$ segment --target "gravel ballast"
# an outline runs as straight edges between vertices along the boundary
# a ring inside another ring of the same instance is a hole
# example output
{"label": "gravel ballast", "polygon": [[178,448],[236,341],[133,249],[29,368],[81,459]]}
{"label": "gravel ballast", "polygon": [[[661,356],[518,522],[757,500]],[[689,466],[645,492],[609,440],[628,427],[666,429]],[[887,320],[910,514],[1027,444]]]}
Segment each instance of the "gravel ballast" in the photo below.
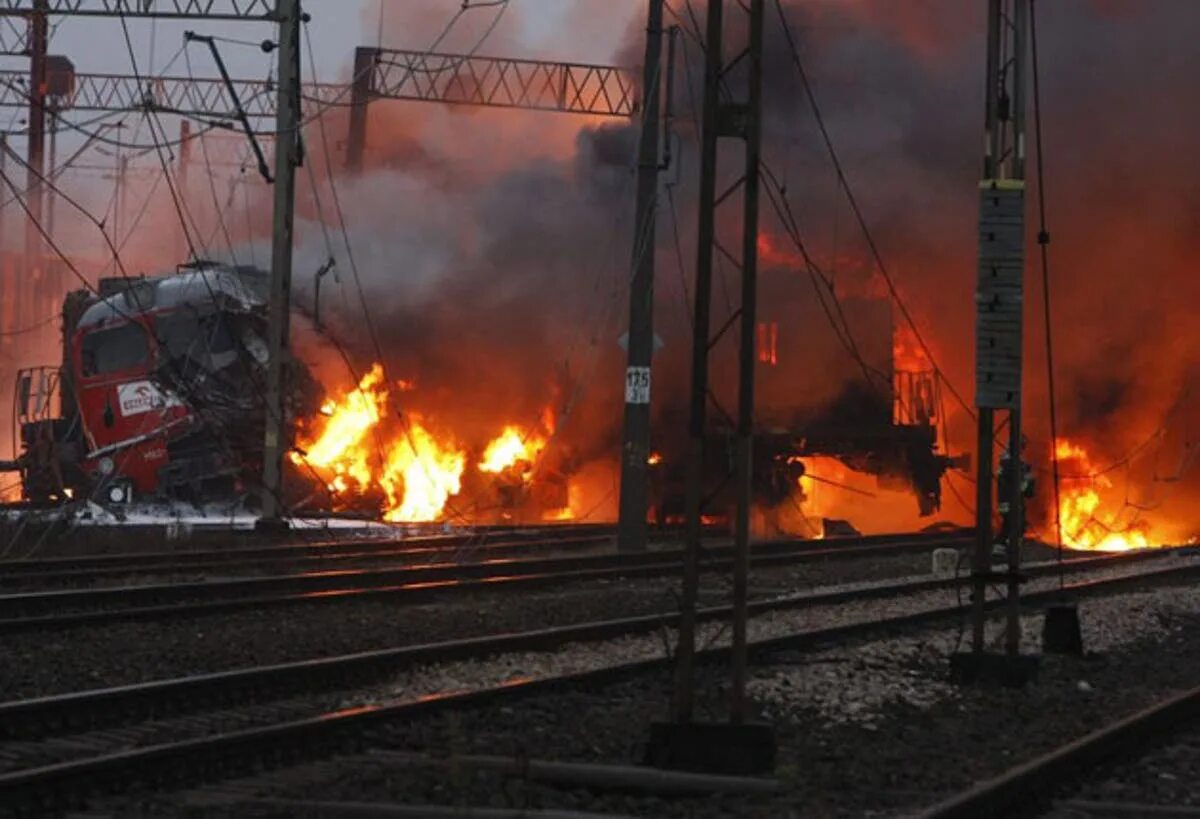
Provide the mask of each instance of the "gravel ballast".
{"label": "gravel ballast", "polygon": [[[132,622],[7,635],[0,639],[0,701],[231,669],[384,648],[667,611],[677,607],[677,577],[575,582],[557,589],[512,593],[496,587],[417,606],[382,600],[331,599],[264,611],[251,610],[160,622]],[[752,592],[761,597],[853,581],[910,576],[930,571],[929,553],[878,558],[838,560],[761,570],[754,573]],[[705,575],[703,603],[715,606],[728,600],[727,578],[717,575]]]}
{"label": "gravel ballast", "polygon": [[[947,656],[957,643],[958,629],[935,629],[809,653],[788,652],[756,670],[750,686],[755,702],[776,726],[782,750],[777,774],[788,786],[785,796],[669,800],[565,790],[492,776],[463,774],[453,781],[379,761],[325,766],[326,776],[287,776],[239,785],[238,794],[430,804],[509,805],[583,809],[644,816],[890,816],[910,812],[1157,700],[1200,677],[1200,601],[1190,587],[1172,587],[1086,600],[1080,605],[1089,657],[1045,657],[1039,682],[1021,690],[946,686]],[[493,754],[623,764],[638,761],[649,721],[662,718],[671,691],[666,670],[620,683],[566,690],[527,700],[430,717],[380,730],[372,742],[385,747],[431,753]],[[698,717],[721,719],[726,679],[721,669],[701,669]],[[1030,616],[1023,623],[1027,650],[1037,649],[1041,618]],[[511,673],[529,673],[522,660]],[[152,796],[138,806],[164,804]]]}

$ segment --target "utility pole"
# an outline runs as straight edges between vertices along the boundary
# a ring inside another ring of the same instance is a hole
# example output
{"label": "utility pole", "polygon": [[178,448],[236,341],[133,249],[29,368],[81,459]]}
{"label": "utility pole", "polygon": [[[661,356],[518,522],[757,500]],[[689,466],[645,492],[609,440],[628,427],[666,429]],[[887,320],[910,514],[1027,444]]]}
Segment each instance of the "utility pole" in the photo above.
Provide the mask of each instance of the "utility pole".
{"label": "utility pole", "polygon": [[263,482],[261,501],[263,526],[276,529],[281,526],[282,470],[288,430],[286,411],[286,374],[289,351],[290,301],[292,267],[296,169],[300,162],[300,37],[301,15],[300,0],[277,0],[276,15],[279,23],[277,131],[272,262],[270,285],[268,340],[269,349]]}
{"label": "utility pole", "polygon": [[[744,690],[746,675],[746,600],[752,495],[757,286],[758,206],[762,119],[762,75],[764,0],[750,0],[730,5],[748,13],[748,45],[727,61],[724,52],[724,0],[709,0],[704,50],[706,56],[700,173],[697,264],[687,471],[687,520],[679,642],[677,647],[672,722],[655,724],[651,730],[650,759],[660,766],[748,773],[767,771],[774,765],[775,741],[770,725],[746,722]],[[724,331],[710,338],[713,255],[718,250],[737,267],[742,277],[742,305],[724,326],[740,320],[739,393],[736,452],[737,506],[735,524],[735,571],[731,718],[729,724],[709,725],[694,722],[695,631],[704,493],[705,440],[709,389],[709,355]],[[744,201],[740,255],[724,247],[717,231],[717,208],[733,199],[740,189]],[[719,140],[739,140],[745,148],[742,173],[717,195]]]}
{"label": "utility pole", "polygon": [[27,202],[29,213],[26,225],[25,261],[22,267],[21,285],[18,289],[18,303],[24,305],[23,313],[29,315],[34,313],[39,288],[35,278],[43,263],[43,242],[39,227],[42,218],[44,189],[41,181],[44,176],[44,167],[47,79],[48,21],[48,0],[35,0],[30,17],[30,58],[28,132]]}
{"label": "utility pole", "polygon": [[634,272],[630,285],[630,315],[628,331],[628,358],[625,387],[625,405],[619,514],[618,549],[623,552],[641,552],[647,547],[648,465],[650,450],[650,409],[654,344],[654,325],[653,321],[659,168],[664,0],[649,0],[643,83],[642,129],[638,161],[638,184],[632,259]]}
{"label": "utility pole", "polygon": [[378,48],[359,46],[355,51],[351,90],[351,102],[346,161],[347,169],[354,173],[361,172],[365,150],[369,107],[374,67],[382,50]]}
{"label": "utility pole", "polygon": [[[967,679],[994,672],[1011,681],[1022,681],[1029,665],[1020,659],[1020,552],[1024,528],[1021,412],[1022,390],[1026,88],[1029,0],[988,0],[988,22],[984,161],[980,192],[979,264],[976,297],[976,404],[978,411],[977,536],[971,562],[972,606],[972,653],[954,658],[960,674]],[[1006,572],[992,572],[994,459],[997,412],[1007,413],[1010,458],[1009,485],[999,489],[1009,502]],[[986,591],[994,582],[1004,582],[1007,590],[1005,656],[1000,664],[989,662],[985,655]]]}
{"label": "utility pole", "polygon": [[[178,182],[181,200],[187,203],[189,186],[188,181],[191,152],[191,123],[186,119],[182,119],[180,123],[180,140],[178,158]],[[189,248],[186,227],[183,220],[177,220],[176,243],[176,259],[185,259],[189,254]]]}
{"label": "utility pole", "polygon": [[747,620],[750,535],[750,522],[753,500],[753,468],[757,310],[757,278],[760,168],[761,164],[762,78],[764,0],[750,0],[748,100],[742,132],[746,147],[743,205],[742,300],[740,323],[739,407],[735,465],[737,490],[733,600],[731,718],[737,725],[745,722],[747,715],[745,692],[748,662],[747,651]]}
{"label": "utility pole", "polygon": [[[46,302],[45,309],[39,304],[38,314],[44,314],[54,309],[63,292],[62,271],[61,261],[45,259],[42,263],[39,298]],[[58,174],[57,137],[59,128],[57,119],[59,111],[55,100],[52,96],[48,104],[48,111],[50,115],[48,160],[49,178],[54,181]],[[58,195],[53,187],[43,191],[41,199],[45,206],[45,222],[47,235],[54,236],[56,229],[56,212]]]}
{"label": "utility pole", "polygon": [[704,440],[707,422],[709,337],[711,322],[711,292],[716,213],[716,177],[720,96],[723,65],[723,0],[708,0],[705,53],[706,57],[700,161],[697,268],[694,300],[692,364],[688,446],[685,481],[686,527],[681,600],[681,611],[672,714],[678,724],[690,723],[694,714],[694,672],[695,634],[702,527]]}
{"label": "utility pole", "polygon": [[116,188],[115,197],[113,223],[113,241],[119,248],[123,240],[121,233],[126,212],[126,189],[129,159],[127,155],[120,154],[117,159],[117,167],[115,173],[115,184]]}
{"label": "utility pole", "polygon": [[[8,142],[8,132],[0,132],[0,173],[7,179],[8,153],[10,149]],[[5,208],[0,208],[0,250],[7,249],[6,222],[4,215]]]}
{"label": "utility pole", "polygon": [[[48,107],[50,115],[48,164],[51,178],[57,175],[58,170],[57,157],[57,147],[58,123],[57,119],[59,112],[57,107],[52,101]],[[57,197],[52,190],[45,195],[46,213],[46,228],[49,235],[53,236],[55,231],[56,201]]]}
{"label": "utility pole", "polygon": [[[14,313],[12,305],[18,291],[17,274],[7,256],[7,243],[5,209],[0,207],[0,308],[0,331],[9,331],[11,328],[7,318]],[[8,179],[7,171],[9,146],[7,132],[0,132],[0,174],[4,179]],[[5,336],[1,339],[6,344],[12,341],[12,337]]]}

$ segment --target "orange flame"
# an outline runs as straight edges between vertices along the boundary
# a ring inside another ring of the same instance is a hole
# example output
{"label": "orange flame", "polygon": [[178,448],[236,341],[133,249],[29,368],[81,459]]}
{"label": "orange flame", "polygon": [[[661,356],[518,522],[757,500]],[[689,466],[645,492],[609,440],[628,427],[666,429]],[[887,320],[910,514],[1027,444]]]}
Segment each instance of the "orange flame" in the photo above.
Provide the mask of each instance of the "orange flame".
{"label": "orange flame", "polygon": [[[1055,453],[1065,477],[1060,480],[1059,527],[1063,547],[1079,550],[1114,552],[1151,548],[1148,522],[1136,520],[1128,525],[1120,526],[1117,520],[1120,513],[1105,514],[1102,510],[1104,503],[1102,494],[1114,485],[1106,475],[1096,473],[1085,448],[1078,444],[1064,439],[1057,439],[1055,446]],[[1050,526],[1052,537],[1053,525],[1051,521]]]}
{"label": "orange flame", "polygon": [[883,481],[872,475],[852,469],[837,458],[829,456],[805,456],[797,459],[805,466],[805,474],[797,480],[798,494],[780,508],[788,514],[780,521],[787,531],[811,537],[820,533],[823,519],[846,520],[865,535],[919,530],[930,522],[922,517],[908,486]]}
{"label": "orange flame", "polygon": [[502,433],[488,444],[478,468],[482,472],[496,474],[515,468],[527,483],[532,477],[533,469],[538,457],[546,446],[546,439],[536,432],[524,433],[519,427],[511,425],[505,427]]}
{"label": "orange flame", "polygon": [[325,478],[332,492],[345,493],[353,487],[360,492],[367,490],[372,483],[372,471],[369,460],[370,450],[367,439],[384,413],[388,393],[379,387],[383,381],[383,369],[377,363],[360,381],[357,387],[336,400],[329,400],[321,407],[321,414],[326,420],[319,436],[310,442],[302,442],[301,447],[307,455],[291,452],[292,461],[303,466],[305,462]]}
{"label": "orange flame", "polygon": [[465,454],[449,446],[440,445],[415,416],[410,416],[409,429],[392,445],[379,480],[387,495],[388,507],[384,514],[385,520],[411,522],[435,520],[441,516],[449,498],[462,490],[461,480],[465,465]]}
{"label": "orange flame", "polygon": [[408,427],[386,435],[380,424],[387,416],[388,391],[385,386],[382,365],[375,364],[354,389],[326,402],[317,421],[319,429],[310,439],[301,440],[299,448],[304,454],[292,451],[291,460],[314,470],[335,494],[382,492],[386,499],[384,518],[391,521],[432,521],[441,517],[449,498],[461,490],[461,478],[465,465],[465,455],[450,441],[438,441],[415,415],[409,419]]}

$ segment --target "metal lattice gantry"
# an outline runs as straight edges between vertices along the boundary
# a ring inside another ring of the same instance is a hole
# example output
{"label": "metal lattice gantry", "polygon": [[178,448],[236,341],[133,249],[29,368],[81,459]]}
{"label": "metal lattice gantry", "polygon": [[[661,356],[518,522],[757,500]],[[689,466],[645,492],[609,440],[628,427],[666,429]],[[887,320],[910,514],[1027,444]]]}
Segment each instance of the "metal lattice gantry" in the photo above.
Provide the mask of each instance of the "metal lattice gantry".
{"label": "metal lattice gantry", "polygon": [[30,52],[30,29],[26,20],[9,16],[2,16],[0,20],[0,56],[28,56]]}
{"label": "metal lattice gantry", "polygon": [[613,66],[471,56],[413,51],[383,50],[377,52],[374,68],[370,75],[369,93],[375,97],[515,108],[622,117],[632,116],[637,110],[637,86],[632,72]]}
{"label": "metal lattice gantry", "polygon": [[[137,78],[131,75],[78,73],[71,93],[55,100],[56,107],[61,110],[122,112],[128,111],[154,110],[191,116],[233,119],[237,113],[222,79],[167,76]],[[275,117],[277,88],[271,80],[234,79],[232,83],[247,114],[255,118]],[[26,107],[29,103],[28,73],[17,70],[0,70],[0,107]],[[348,96],[345,86],[330,84],[304,84],[303,89],[304,98],[317,105],[333,104],[341,97]]]}
{"label": "metal lattice gantry", "polygon": [[613,66],[362,47],[356,49],[352,87],[350,128],[347,149],[347,164],[353,171],[361,168],[367,129],[367,110],[371,100],[384,99],[432,102],[615,117],[633,117],[639,110],[638,89],[633,71]]}
{"label": "metal lattice gantry", "polygon": [[41,11],[51,15],[144,18],[154,18],[276,21],[276,0],[45,0],[44,4],[31,0],[0,0],[0,16],[29,15]]}

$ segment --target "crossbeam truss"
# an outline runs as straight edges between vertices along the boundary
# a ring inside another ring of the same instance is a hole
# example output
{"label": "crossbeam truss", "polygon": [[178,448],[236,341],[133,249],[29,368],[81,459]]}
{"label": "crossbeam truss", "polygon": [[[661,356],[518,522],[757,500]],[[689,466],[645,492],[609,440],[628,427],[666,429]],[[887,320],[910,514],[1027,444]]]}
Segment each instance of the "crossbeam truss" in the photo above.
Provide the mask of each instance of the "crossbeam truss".
{"label": "crossbeam truss", "polygon": [[[237,115],[222,79],[173,76],[136,78],[130,75],[77,73],[73,93],[54,100],[59,110],[126,112],[147,110],[218,119],[232,119]],[[255,118],[270,118],[275,116],[277,88],[271,80],[234,79],[233,85],[248,115]],[[0,107],[27,107],[29,103],[28,73],[16,70],[0,70]],[[302,89],[306,99],[319,105],[334,104],[341,98],[348,96],[345,86],[329,84],[305,84]]]}
{"label": "crossbeam truss", "polygon": [[0,56],[29,56],[31,52],[30,47],[30,29],[26,20],[9,16],[0,16]]}
{"label": "crossbeam truss", "polygon": [[52,15],[76,16],[178,19],[240,20],[276,21],[275,0],[45,0],[44,5],[31,0],[0,0],[0,16],[26,16],[40,10]]}
{"label": "crossbeam truss", "polygon": [[69,16],[142,18],[190,20],[195,19],[219,20],[274,21],[275,0],[47,0],[43,5],[29,0],[0,0],[0,56],[30,56],[31,52],[29,17],[37,11],[52,15]]}
{"label": "crossbeam truss", "polygon": [[[638,93],[632,73],[618,67],[414,52],[388,51],[386,60],[378,59],[368,76],[368,98],[434,102],[620,117],[633,116],[638,109]],[[148,110],[219,119],[234,119],[235,110],[222,79],[170,76],[138,78],[128,74],[76,73],[73,92],[54,101],[58,110],[117,112]],[[248,116],[258,119],[274,118],[277,92],[271,80],[233,79],[233,85]],[[28,73],[17,70],[0,70],[0,107],[27,107],[29,103]],[[317,106],[352,105],[352,95],[344,84],[303,84],[304,100]],[[0,17],[0,38],[4,32],[4,18]]]}
{"label": "crossbeam truss", "polygon": [[637,112],[637,86],[632,72],[613,66],[472,56],[400,50],[377,50],[367,92],[373,97],[515,108],[629,118]]}

